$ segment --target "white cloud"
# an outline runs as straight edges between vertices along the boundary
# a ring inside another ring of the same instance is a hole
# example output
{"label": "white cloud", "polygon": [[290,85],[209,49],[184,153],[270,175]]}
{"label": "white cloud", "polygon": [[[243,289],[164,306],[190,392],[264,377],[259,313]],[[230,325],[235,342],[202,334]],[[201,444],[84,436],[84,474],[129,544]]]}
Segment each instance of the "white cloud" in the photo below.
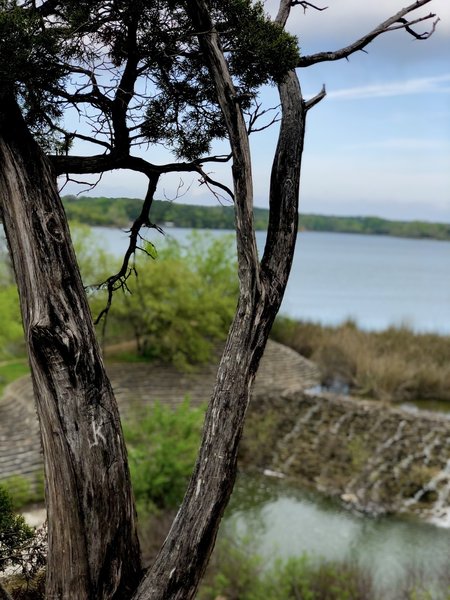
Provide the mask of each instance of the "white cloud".
{"label": "white cloud", "polygon": [[413,151],[428,151],[433,150],[450,152],[450,141],[443,139],[408,138],[390,138],[381,140],[377,140],[345,145],[345,149],[381,149],[390,150]]}
{"label": "white cloud", "polygon": [[426,77],[382,83],[373,84],[336,90],[331,90],[327,95],[329,99],[340,99],[349,100],[365,98],[402,96],[407,95],[443,93],[448,94],[450,91],[450,74],[429,77]]}

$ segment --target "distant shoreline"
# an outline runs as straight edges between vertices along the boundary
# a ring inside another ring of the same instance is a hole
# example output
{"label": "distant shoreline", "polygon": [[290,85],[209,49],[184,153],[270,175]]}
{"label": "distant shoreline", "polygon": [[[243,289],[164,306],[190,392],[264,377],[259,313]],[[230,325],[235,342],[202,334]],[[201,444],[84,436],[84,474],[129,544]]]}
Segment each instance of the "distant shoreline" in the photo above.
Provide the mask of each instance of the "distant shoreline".
{"label": "distant shoreline", "polygon": [[[450,241],[450,224],[419,221],[399,221],[384,219],[377,217],[354,217],[329,216],[310,214],[301,214],[299,218],[299,231],[318,232],[351,233],[367,235],[384,235],[403,238]],[[80,222],[91,226],[122,227],[136,219],[142,207],[142,200],[134,198],[100,198],[65,196],[63,200],[68,219]],[[213,207],[173,203],[168,201],[155,200],[152,206],[151,219],[160,226],[199,229],[234,229],[234,212],[232,206],[213,206]],[[268,220],[269,210],[255,207],[254,212],[255,230],[266,230]]]}

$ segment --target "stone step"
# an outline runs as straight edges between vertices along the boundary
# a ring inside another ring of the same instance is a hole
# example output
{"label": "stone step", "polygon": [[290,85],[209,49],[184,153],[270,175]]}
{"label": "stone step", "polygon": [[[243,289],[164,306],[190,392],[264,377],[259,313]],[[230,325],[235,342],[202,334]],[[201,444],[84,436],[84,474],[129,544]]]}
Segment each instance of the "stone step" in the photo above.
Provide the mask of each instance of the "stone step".
{"label": "stone step", "polygon": [[[204,365],[189,373],[181,373],[171,366],[146,363],[119,363],[109,362],[107,367],[118,403],[121,415],[125,416],[133,410],[133,406],[150,406],[157,400],[169,406],[176,407],[188,396],[193,407],[206,403],[209,399],[213,388],[217,366],[212,364]],[[0,401],[0,479],[16,474],[29,476],[42,468],[42,461],[38,422],[34,402],[31,378],[27,376],[15,381],[7,387]],[[293,387],[310,387],[318,382],[318,371],[316,366],[292,350],[274,342],[269,342],[254,386],[254,395],[279,394],[284,390]],[[221,352],[218,348],[217,361]]]}

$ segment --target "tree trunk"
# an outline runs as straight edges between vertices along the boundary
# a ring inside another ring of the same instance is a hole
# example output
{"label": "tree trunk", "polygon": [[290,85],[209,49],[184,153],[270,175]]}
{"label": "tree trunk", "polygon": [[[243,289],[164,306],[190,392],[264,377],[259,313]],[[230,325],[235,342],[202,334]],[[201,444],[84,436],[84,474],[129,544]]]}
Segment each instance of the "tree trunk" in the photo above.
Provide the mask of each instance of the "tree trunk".
{"label": "tree trunk", "polygon": [[47,597],[53,600],[94,600],[130,597],[141,575],[140,551],[135,528],[135,512],[125,449],[117,406],[98,348],[87,302],[70,239],[66,218],[56,187],[55,177],[47,160],[29,134],[13,95],[3,91],[0,95],[0,208],[18,285],[24,327],[41,430],[46,480],[46,499],[49,529],[49,549],[47,569]]}
{"label": "tree trunk", "polygon": [[268,238],[262,263],[259,264],[254,238],[250,157],[246,130],[219,41],[204,0],[190,0],[188,10],[196,30],[206,32],[199,35],[199,42],[216,88],[219,101],[227,124],[233,155],[233,170],[240,286],[240,297],[236,313],[219,366],[216,383],[206,416],[200,453],[182,505],[155,563],[139,587],[134,600],[187,600],[194,598],[198,583],[205,569],[215,541],[221,518],[228,502],[235,481],[238,446],[250,397],[250,392],[273,322],[281,304],[292,264],[297,232],[299,183],[306,113],[297,77],[292,71],[280,86],[282,117],[278,144],[272,168]]}

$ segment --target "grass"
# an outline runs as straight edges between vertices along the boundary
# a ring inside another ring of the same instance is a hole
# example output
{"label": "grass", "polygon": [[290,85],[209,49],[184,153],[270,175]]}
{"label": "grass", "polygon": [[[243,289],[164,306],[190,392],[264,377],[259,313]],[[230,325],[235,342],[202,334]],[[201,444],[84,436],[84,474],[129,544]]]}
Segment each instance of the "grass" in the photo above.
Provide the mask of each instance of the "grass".
{"label": "grass", "polygon": [[18,358],[10,361],[0,362],[0,395],[3,393],[4,389],[8,384],[17,379],[29,373],[29,368],[27,360],[25,358],[21,359]]}
{"label": "grass", "polygon": [[351,320],[337,327],[327,327],[312,323],[298,322],[281,317],[276,323],[273,332],[273,339],[289,346],[317,363],[320,367],[322,385],[329,388],[337,384],[343,387],[348,387],[352,394],[387,401],[401,402],[419,400],[440,400],[450,402],[450,336],[442,336],[435,334],[418,334],[405,327],[396,328],[392,327],[380,332],[368,332],[359,330]]}

